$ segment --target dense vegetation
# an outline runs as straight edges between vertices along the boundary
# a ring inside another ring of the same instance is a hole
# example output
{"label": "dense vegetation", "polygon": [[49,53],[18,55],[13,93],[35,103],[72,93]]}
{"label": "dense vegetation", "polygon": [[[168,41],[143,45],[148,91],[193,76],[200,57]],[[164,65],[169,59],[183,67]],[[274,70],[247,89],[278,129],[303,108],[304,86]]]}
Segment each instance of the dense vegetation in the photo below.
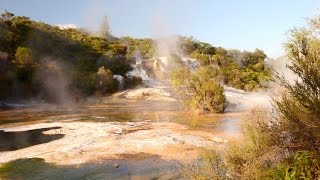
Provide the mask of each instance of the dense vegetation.
{"label": "dense vegetation", "polygon": [[[130,88],[142,82],[140,78],[134,77],[126,77],[126,73],[131,70],[130,64],[134,63],[135,58],[139,57],[144,58],[151,58],[156,52],[155,40],[149,39],[137,39],[129,37],[117,38],[111,35],[106,16],[102,22],[99,37],[92,35],[81,29],[72,29],[74,28],[63,29],[40,22],[34,21],[27,17],[21,16],[15,16],[7,11],[1,15],[0,22],[0,93],[0,99],[4,100],[17,99],[26,99],[33,97],[50,101],[58,101],[66,98],[61,95],[61,91],[65,91],[65,95],[70,94],[77,98],[94,94],[99,95],[103,95],[111,93],[118,90],[119,85],[117,81],[111,77],[114,75],[120,75],[125,76],[125,88]],[[265,67],[263,62],[266,56],[262,51],[258,50],[251,52],[242,52],[235,50],[227,50],[215,47],[207,43],[200,42],[192,38],[178,37],[178,48],[182,52],[173,52],[172,56],[176,57],[184,55],[198,59],[202,66],[212,66],[218,78],[214,78],[221,83],[248,91],[263,87],[265,81],[270,79],[270,72]],[[55,96],[61,96],[59,99]]]}
{"label": "dense vegetation", "polygon": [[[110,71],[109,76],[114,74],[123,75],[131,69],[132,57],[128,56],[127,48],[119,39],[110,36],[106,28],[102,29],[102,33],[107,37],[96,37],[89,34],[78,29],[63,29],[40,22],[33,21],[26,17],[15,16],[12,13],[6,12],[2,14],[0,21],[0,61],[1,65],[0,84],[0,98],[3,99],[14,97],[19,98],[38,97],[54,101],[55,97],[51,97],[46,84],[42,78],[48,76],[59,77],[65,81],[61,86],[64,90],[69,91],[78,96],[89,95],[94,93],[105,94],[117,90],[117,82],[113,80],[111,84],[107,82],[108,88],[102,87],[97,72],[100,67],[104,67]],[[62,83],[51,77],[51,83],[58,85]],[[131,86],[131,79],[126,79],[127,85]],[[58,73],[57,69],[61,69]],[[133,81],[137,81],[136,77]],[[54,62],[54,67],[51,62]]]}
{"label": "dense vegetation", "polygon": [[[180,35],[177,39],[177,44],[178,48],[182,52],[174,52],[178,55],[183,54],[181,55],[196,59],[201,63],[201,66],[214,66],[218,70],[218,74],[220,82],[229,86],[248,91],[256,90],[257,89],[267,87],[266,82],[271,80],[271,74],[270,69],[266,68],[264,62],[265,58],[267,57],[262,50],[257,49],[253,52],[234,50],[227,50],[223,48],[219,47],[215,47],[207,43],[201,42],[196,40],[192,37],[180,37]],[[130,52],[134,54],[134,50],[139,49],[141,54],[144,58],[150,58],[155,53],[155,49],[153,45],[154,42],[150,39],[144,39],[136,40],[129,37],[126,37],[121,40],[130,44],[131,43]]]}
{"label": "dense vegetation", "polygon": [[200,165],[188,165],[184,166],[184,171],[185,176],[193,179],[320,179],[320,133],[319,129],[320,123],[320,40],[319,36],[320,30],[320,15],[309,20],[309,26],[302,28],[289,31],[289,39],[285,45],[289,58],[293,61],[289,68],[299,77],[291,85],[287,80],[282,77],[278,77],[282,86],[285,90],[281,98],[275,100],[273,114],[266,109],[258,108],[253,109],[247,116],[243,118],[242,128],[243,134],[243,141],[232,142],[227,149],[222,152],[216,151],[209,151],[203,155],[204,162]]}
{"label": "dense vegetation", "polygon": [[271,73],[269,69],[265,67],[264,62],[266,56],[262,50],[257,49],[253,52],[246,51],[242,52],[238,50],[227,50],[220,47],[214,47],[207,43],[200,42],[195,40],[191,38],[183,38],[181,43],[182,48],[187,55],[191,57],[199,60],[202,66],[206,66],[209,65],[218,68],[218,75],[220,80],[223,84],[248,91],[266,87],[265,82],[271,79]]}
{"label": "dense vegetation", "polygon": [[182,98],[186,107],[186,108],[202,112],[207,112],[212,113],[223,112],[226,105],[226,99],[224,95],[223,85],[226,85],[245,90],[250,91],[260,88],[266,87],[266,82],[271,79],[271,74],[269,69],[265,67],[264,62],[266,56],[262,51],[257,49],[253,52],[241,52],[237,50],[226,50],[220,47],[216,48],[206,43],[196,41],[191,38],[181,38],[181,49],[189,56],[200,61],[200,67],[195,72],[191,72],[189,69],[183,68],[174,70],[171,75],[171,80],[173,85]]}

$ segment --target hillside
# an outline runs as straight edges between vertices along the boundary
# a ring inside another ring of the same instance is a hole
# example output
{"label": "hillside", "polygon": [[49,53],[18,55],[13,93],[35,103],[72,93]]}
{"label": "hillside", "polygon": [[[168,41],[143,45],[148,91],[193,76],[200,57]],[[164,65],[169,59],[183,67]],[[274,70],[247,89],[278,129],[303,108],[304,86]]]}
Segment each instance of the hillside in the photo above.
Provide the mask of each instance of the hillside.
{"label": "hillside", "polygon": [[[169,47],[167,40],[159,39],[139,39],[128,37],[117,38],[112,36],[96,37],[81,29],[62,29],[58,27],[35,21],[23,16],[16,16],[6,11],[0,20],[0,58],[1,62],[0,89],[0,98],[4,100],[15,100],[36,98],[59,103],[67,98],[78,99],[90,95],[104,96],[119,90],[119,83],[113,75],[120,75],[124,77],[124,89],[133,87],[141,82],[141,77],[125,76],[130,71],[137,58],[146,59],[161,55],[159,51]],[[189,38],[178,36],[174,38],[175,50],[171,49],[164,55],[180,59],[187,57],[197,59],[202,66],[213,66],[219,69],[219,80],[224,84],[237,88],[249,91],[265,87],[264,82],[270,79],[270,71],[264,67],[264,60],[266,56],[260,49],[253,52],[241,52],[237,50],[229,50],[219,47],[215,47],[207,43],[200,42],[191,37]]]}

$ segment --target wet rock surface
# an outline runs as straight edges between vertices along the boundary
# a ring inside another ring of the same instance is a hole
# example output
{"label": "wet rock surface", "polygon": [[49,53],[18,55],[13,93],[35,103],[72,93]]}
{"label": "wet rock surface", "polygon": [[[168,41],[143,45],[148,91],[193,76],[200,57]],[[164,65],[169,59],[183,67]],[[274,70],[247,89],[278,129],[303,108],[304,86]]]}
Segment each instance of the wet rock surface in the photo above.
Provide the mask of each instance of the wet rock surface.
{"label": "wet rock surface", "polygon": [[[15,127],[5,128],[1,129],[6,132],[21,132],[42,129],[42,134],[47,135],[64,135],[64,137],[56,140],[41,144],[31,144],[27,147],[15,150],[9,150],[0,152],[0,163],[4,164],[9,162],[13,163],[22,160],[31,160],[38,157],[42,160],[35,163],[44,163],[47,168],[40,172],[34,174],[26,173],[32,177],[54,177],[59,178],[54,172],[71,178],[87,177],[98,179],[112,178],[121,179],[129,178],[148,179],[152,178],[167,179],[180,177],[178,170],[179,163],[191,161],[196,158],[201,148],[205,148],[223,146],[225,141],[214,134],[209,132],[191,130],[186,126],[173,123],[133,122],[61,122],[57,123],[41,123]],[[9,170],[9,175],[14,169]],[[31,173],[36,170],[30,169]],[[19,166],[23,166],[22,162]]]}
{"label": "wet rock surface", "polygon": [[[191,156],[186,156],[179,150],[184,149],[193,149],[184,153],[192,153],[194,148],[209,147],[225,142],[217,140],[217,136],[209,132],[190,130],[185,126],[174,123],[133,122],[106,122],[102,123],[94,122],[62,122],[60,123],[42,123],[31,125],[7,128],[3,129],[6,132],[23,132],[43,129],[42,135],[64,135],[64,137],[47,143],[39,144],[32,144],[28,147],[16,150],[9,150],[1,153],[0,163],[2,163],[21,158],[26,158],[39,157],[54,162],[66,164],[81,163],[88,161],[97,161],[101,158],[109,158],[124,154],[147,153],[156,154],[166,159],[187,159]],[[174,149],[178,149],[177,153]]]}

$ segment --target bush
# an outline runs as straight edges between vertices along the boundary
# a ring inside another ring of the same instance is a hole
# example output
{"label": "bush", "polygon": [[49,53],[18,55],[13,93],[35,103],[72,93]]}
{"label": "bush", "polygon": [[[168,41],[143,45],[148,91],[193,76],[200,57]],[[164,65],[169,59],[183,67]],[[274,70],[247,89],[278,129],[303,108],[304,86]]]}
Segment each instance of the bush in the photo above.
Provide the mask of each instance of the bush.
{"label": "bush", "polygon": [[29,67],[33,65],[34,65],[35,61],[34,63],[34,58],[32,52],[29,48],[23,47],[18,47],[15,54],[16,64],[17,62],[18,66],[23,67]]}
{"label": "bush", "polygon": [[226,100],[223,87],[217,82],[216,78],[217,74],[217,70],[209,66],[199,68],[196,72],[191,73],[188,69],[180,69],[176,70],[171,73],[171,81],[173,85],[181,96],[187,108],[205,113],[208,112],[218,113],[223,112],[226,105]]}
{"label": "bush", "polygon": [[[113,87],[108,85],[107,89],[97,89],[97,72],[99,67],[104,66],[115,74],[124,76],[127,72],[131,70],[131,59],[128,58],[129,50],[120,40],[115,38],[109,41],[104,38],[96,37],[78,29],[63,29],[40,22],[34,21],[27,17],[18,16],[14,17],[6,18],[10,13],[3,13],[4,17],[0,18],[0,43],[1,51],[7,53],[6,57],[7,63],[0,70],[3,74],[0,78],[0,87],[7,87],[5,88],[0,88],[4,91],[2,97],[7,98],[21,98],[42,97],[44,89],[38,86],[42,82],[34,76],[41,69],[43,59],[49,57],[53,59],[61,59],[62,64],[68,64],[69,69],[64,72],[70,79],[70,85],[67,90],[71,90],[73,94],[91,95],[97,90],[105,91],[101,94],[112,92]],[[107,52],[111,52],[111,56],[106,56]],[[13,74],[13,76],[8,76],[5,74]],[[132,41],[140,41],[136,39]]]}
{"label": "bush", "polygon": [[271,167],[278,163],[279,160],[287,155],[279,149],[274,147],[274,136],[270,132],[270,112],[267,110],[260,107],[255,107],[241,119],[241,130],[243,134],[243,139],[230,142],[223,151],[211,150],[206,151],[200,155],[201,160],[200,163],[189,164],[182,166],[183,174],[185,177],[193,179],[265,179],[270,176],[269,171]]}
{"label": "bush", "polygon": [[105,67],[101,66],[103,67],[100,67],[97,73],[97,83],[96,81],[97,90],[101,92],[101,94],[107,94],[113,92],[117,90],[117,84],[115,80],[113,78],[113,74],[109,69],[105,69]]}
{"label": "bush", "polygon": [[195,59],[197,59],[201,64],[202,65],[208,65],[210,61],[210,55],[208,54],[203,54],[198,51],[200,50],[195,50],[197,51],[193,51],[190,56]]}
{"label": "bush", "polygon": [[274,153],[279,153],[280,150],[274,147],[274,136],[270,132],[271,127],[270,122],[271,114],[268,110],[260,107],[255,107],[248,112],[241,120],[241,131],[243,135],[243,141],[231,142],[226,151],[225,158],[225,162],[228,168],[229,174],[233,177],[240,179],[263,179],[267,176],[266,169],[273,164],[277,162],[278,158]]}
{"label": "bush", "polygon": [[[295,82],[291,84],[282,77],[280,79],[281,84],[286,88],[286,92],[280,100],[275,102],[277,109],[280,115],[277,119],[279,123],[278,127],[279,137],[283,143],[281,145],[293,152],[301,150],[320,150],[320,133],[319,129],[320,125],[320,51],[320,39],[318,35],[320,28],[311,26],[306,28],[299,29],[295,29],[289,32],[289,39],[286,45],[287,51],[289,56],[292,61],[292,65],[288,67],[299,77]],[[320,18],[316,18],[317,22],[320,22]]]}
{"label": "bush", "polygon": [[[320,16],[311,20],[311,26],[306,28],[292,30],[289,34],[289,40],[286,44],[288,55],[292,61],[292,65],[288,67],[299,77],[296,81],[290,84],[285,78],[279,77],[280,83],[286,90],[279,100],[275,100],[275,106],[273,117],[268,116],[269,112],[265,110],[254,109],[250,111],[242,125],[243,135],[243,142],[231,143],[223,157],[223,161],[226,167],[228,176],[235,179],[320,179],[320,133],[319,129],[320,125],[320,42],[319,34],[320,28]],[[255,61],[250,58],[246,62],[250,64]],[[256,77],[255,75],[248,72],[248,76]],[[262,68],[257,65],[255,68]],[[213,161],[212,165],[216,164]]]}
{"label": "bush", "polygon": [[226,179],[230,179],[227,175],[226,166],[224,161],[223,160],[220,152],[213,150],[207,150],[202,153],[200,157],[200,161],[193,163],[182,164],[181,167],[181,173],[184,178],[189,179],[205,180],[209,180],[216,179],[214,180]]}
{"label": "bush", "polygon": [[320,177],[320,156],[319,152],[309,151],[298,151],[290,158],[285,162],[277,165],[277,166],[269,171],[270,178],[273,179],[319,179]]}

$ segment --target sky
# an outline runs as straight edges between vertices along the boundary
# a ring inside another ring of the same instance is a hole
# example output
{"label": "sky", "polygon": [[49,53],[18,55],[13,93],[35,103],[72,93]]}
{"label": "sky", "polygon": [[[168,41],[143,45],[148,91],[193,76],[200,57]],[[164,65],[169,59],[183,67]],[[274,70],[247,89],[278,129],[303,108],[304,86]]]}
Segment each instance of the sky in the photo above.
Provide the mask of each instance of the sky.
{"label": "sky", "polygon": [[26,16],[32,19],[54,25],[63,24],[70,24],[89,29],[98,30],[100,25],[102,17],[107,15],[112,34],[116,36],[151,37],[157,37],[161,35],[165,35],[176,34],[184,36],[191,36],[200,41],[207,42],[215,46],[220,46],[228,49],[251,50],[258,48],[264,50],[269,57],[275,58],[283,55],[284,52],[282,46],[286,39],[286,32],[294,27],[302,27],[305,23],[305,18],[311,17],[319,12],[320,4],[320,0],[196,0],[97,0],[22,0],[0,0],[0,12],[7,10],[17,15]]}

